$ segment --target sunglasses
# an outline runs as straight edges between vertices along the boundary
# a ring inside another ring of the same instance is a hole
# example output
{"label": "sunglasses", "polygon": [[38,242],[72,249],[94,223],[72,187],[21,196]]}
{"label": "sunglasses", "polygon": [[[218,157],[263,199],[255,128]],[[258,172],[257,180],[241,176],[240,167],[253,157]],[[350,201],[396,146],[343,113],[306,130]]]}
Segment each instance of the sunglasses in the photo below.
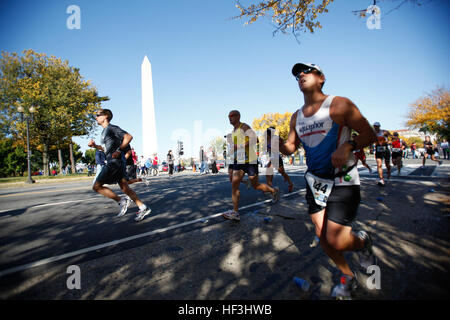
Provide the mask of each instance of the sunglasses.
{"label": "sunglasses", "polygon": [[300,75],[301,73],[308,74],[314,71],[316,71],[320,76],[321,72],[314,68],[309,67],[307,68],[301,69],[296,77],[295,77],[297,81],[300,79]]}
{"label": "sunglasses", "polygon": [[96,114],[96,118],[97,117],[103,116],[103,114]]}

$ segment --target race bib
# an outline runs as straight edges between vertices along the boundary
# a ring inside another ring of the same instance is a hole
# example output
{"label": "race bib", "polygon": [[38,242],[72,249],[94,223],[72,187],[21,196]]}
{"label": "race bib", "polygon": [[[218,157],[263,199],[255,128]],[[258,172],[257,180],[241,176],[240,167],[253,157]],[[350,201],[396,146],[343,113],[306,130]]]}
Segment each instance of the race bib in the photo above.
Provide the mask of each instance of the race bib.
{"label": "race bib", "polygon": [[331,192],[334,185],[334,180],[320,178],[314,175],[307,171],[305,177],[308,183],[309,187],[313,194],[315,202],[319,205],[325,207],[329,196]]}
{"label": "race bib", "polygon": [[400,148],[392,148],[392,152],[398,152],[396,153],[402,152],[402,149]]}
{"label": "race bib", "polygon": [[386,150],[386,146],[376,146],[376,151],[379,152],[385,152]]}
{"label": "race bib", "polygon": [[246,158],[245,149],[241,148],[240,147],[237,151],[237,163],[245,163]]}

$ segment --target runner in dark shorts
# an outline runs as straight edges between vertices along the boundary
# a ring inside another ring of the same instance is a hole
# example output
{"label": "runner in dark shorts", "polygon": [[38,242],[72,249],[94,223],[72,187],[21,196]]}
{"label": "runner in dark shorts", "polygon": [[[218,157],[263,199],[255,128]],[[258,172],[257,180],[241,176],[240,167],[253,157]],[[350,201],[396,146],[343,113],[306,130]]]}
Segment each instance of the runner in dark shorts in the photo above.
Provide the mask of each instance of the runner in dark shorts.
{"label": "runner in dark shorts", "polygon": [[[282,157],[278,150],[272,150],[272,140],[279,142],[278,141],[279,137],[275,133],[275,127],[269,127],[266,131],[266,152],[269,156],[269,161],[266,168],[266,181],[269,186],[273,187],[273,170],[276,165],[278,167],[277,170],[283,176],[284,181],[288,183],[288,192],[292,192],[294,185],[291,180],[289,176],[285,171]],[[278,154],[278,162],[273,160]]]}
{"label": "runner in dark shorts", "polygon": [[264,193],[272,193],[272,203],[277,202],[279,197],[279,188],[273,188],[264,183],[260,183],[258,180],[258,165],[256,151],[257,138],[255,132],[246,124],[240,122],[240,113],[236,110],[231,110],[228,116],[230,123],[234,128],[231,137],[231,144],[234,153],[232,179],[231,183],[232,187],[232,192],[233,210],[229,210],[221,215],[226,219],[235,220],[240,221],[240,216],[238,212],[240,195],[239,187],[245,174],[247,174],[252,187],[256,190],[260,190]]}
{"label": "runner in dark shorts", "polygon": [[385,186],[385,182],[383,176],[382,162],[384,160],[387,171],[387,178],[389,179],[391,175],[390,158],[390,152],[388,144],[388,137],[390,136],[390,132],[385,130],[380,129],[380,122],[374,122],[373,126],[377,136],[376,146],[375,153],[375,157],[377,164],[377,169],[379,176],[380,180],[378,181],[378,185]]}
{"label": "runner in dark shorts", "polygon": [[431,160],[439,163],[437,164],[439,165],[443,164],[441,163],[443,162],[435,158],[434,154],[435,154],[434,150],[434,146],[431,140],[430,136],[426,136],[424,142],[425,154],[423,158],[423,163],[422,168],[426,167],[425,166],[426,158],[430,155]]}
{"label": "runner in dark shorts", "polygon": [[[366,156],[364,150],[364,148],[361,148],[354,151],[354,154],[357,160],[361,161],[362,165],[366,167],[369,171],[371,173],[372,173],[372,169],[371,168],[366,162]],[[357,137],[357,134],[355,133],[351,135],[353,140]]]}
{"label": "runner in dark shorts", "polygon": [[[358,252],[361,267],[373,264],[375,257],[372,250],[372,241],[368,232],[361,230],[356,232],[352,230],[352,223],[355,219],[360,199],[360,180],[353,151],[367,146],[376,141],[376,136],[374,131],[353,102],[347,98],[323,94],[322,88],[325,82],[325,75],[319,66],[309,63],[296,63],[292,69],[293,74],[303,95],[303,105],[291,117],[289,133],[286,142],[280,141],[280,151],[287,156],[293,154],[302,145],[305,150],[308,170],[305,175],[306,185],[306,199],[309,206],[310,218],[314,225],[316,236],[320,238],[320,244],[325,252],[333,261],[341,272],[340,283],[333,287],[331,296],[340,299],[351,299],[351,294],[357,285],[355,274],[351,269],[343,253],[350,251]],[[351,141],[351,130],[356,130],[359,134],[355,139]]]}
{"label": "runner in dark shorts", "polygon": [[[89,141],[88,146],[94,148],[104,151],[106,156],[106,164],[102,169],[93,185],[93,190],[117,202],[120,207],[119,217],[125,214],[130,203],[134,201],[139,208],[135,221],[140,221],[151,212],[151,209],[139,199],[135,192],[129,187],[125,175],[125,159],[123,152],[133,137],[121,128],[110,123],[113,115],[110,109],[100,109],[96,115],[97,123],[104,128],[101,135],[101,145],[97,145],[93,140]],[[104,186],[106,184],[114,184],[118,183],[121,189],[128,197],[120,197],[110,189]]]}

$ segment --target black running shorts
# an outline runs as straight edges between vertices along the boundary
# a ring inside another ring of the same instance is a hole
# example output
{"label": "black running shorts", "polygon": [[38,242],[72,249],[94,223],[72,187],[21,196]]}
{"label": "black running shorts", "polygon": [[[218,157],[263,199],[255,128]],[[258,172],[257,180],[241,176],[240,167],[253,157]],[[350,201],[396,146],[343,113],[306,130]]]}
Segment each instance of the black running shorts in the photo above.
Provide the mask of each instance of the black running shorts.
{"label": "black running shorts", "polygon": [[115,184],[120,182],[124,176],[124,168],[121,160],[119,159],[111,159],[113,160],[108,160],[107,164],[103,166],[101,171],[99,175],[97,177],[96,182],[99,182],[103,184]]}
{"label": "black running shorts", "polygon": [[386,151],[382,152],[376,152],[375,154],[375,158],[378,159],[386,159],[384,160],[389,161],[391,156],[390,151]]}
{"label": "black running shorts", "polygon": [[[356,219],[358,209],[361,198],[360,195],[360,185],[353,185],[351,186],[335,186],[330,195],[327,202],[326,211],[327,219],[344,226],[351,226],[352,222]],[[306,191],[306,198],[309,208],[309,214],[313,214],[325,209],[315,202],[313,194],[307,184]]]}
{"label": "black running shorts", "polygon": [[242,170],[249,176],[254,176],[258,175],[258,164],[236,164],[233,166],[233,170]]}
{"label": "black running shorts", "polygon": [[393,159],[397,159],[398,157],[402,157],[402,153],[398,152],[392,152],[392,157]]}

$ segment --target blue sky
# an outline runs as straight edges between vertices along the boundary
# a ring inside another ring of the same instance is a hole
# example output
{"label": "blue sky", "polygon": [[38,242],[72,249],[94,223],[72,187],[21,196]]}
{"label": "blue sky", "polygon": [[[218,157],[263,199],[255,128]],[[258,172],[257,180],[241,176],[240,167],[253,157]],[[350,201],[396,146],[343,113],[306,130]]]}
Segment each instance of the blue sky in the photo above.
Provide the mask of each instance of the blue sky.
{"label": "blue sky", "polygon": [[[103,105],[114,112],[113,123],[120,126],[134,136],[132,144],[140,156],[142,148],[142,138],[140,68],[145,54],[149,57],[152,67],[159,155],[165,155],[169,149],[175,149],[177,138],[183,133],[186,154],[197,155],[199,145],[206,145],[215,136],[226,134],[232,129],[227,118],[229,110],[240,109],[242,116],[241,120],[250,124],[254,118],[270,112],[293,112],[303,105],[303,97],[290,72],[295,62],[311,62],[321,65],[327,79],[323,92],[350,98],[370,122],[379,121],[383,128],[392,130],[404,128],[409,104],[439,86],[449,86],[449,1],[428,1],[420,7],[407,4],[383,16],[398,4],[399,0],[380,0],[381,16],[381,30],[368,30],[365,19],[358,18],[350,11],[367,8],[372,0],[335,0],[329,7],[329,13],[318,16],[323,28],[313,34],[302,33],[298,44],[292,35],[271,35],[274,28],[269,19],[263,19],[244,27],[244,20],[231,20],[239,13],[232,0],[107,1],[103,0],[87,1],[14,1],[2,0],[0,5],[0,50],[14,52],[30,49],[67,60],[98,88],[100,94],[112,98]],[[69,30],[66,26],[67,15],[66,10],[69,5],[78,5],[81,11],[81,29]],[[88,138],[73,139],[86,151]]]}

